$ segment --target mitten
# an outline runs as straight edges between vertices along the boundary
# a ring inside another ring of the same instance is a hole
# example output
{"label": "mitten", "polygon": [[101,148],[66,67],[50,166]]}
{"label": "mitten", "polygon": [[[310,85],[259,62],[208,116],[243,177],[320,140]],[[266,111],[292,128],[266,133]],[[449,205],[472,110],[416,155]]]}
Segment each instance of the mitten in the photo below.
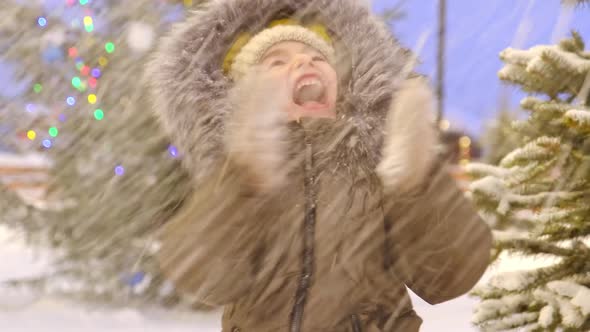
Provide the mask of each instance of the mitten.
{"label": "mitten", "polygon": [[384,186],[385,192],[400,194],[405,194],[418,189],[427,176],[436,158],[436,145],[438,141],[438,132],[435,125],[435,113],[436,99],[426,80],[419,77],[406,80],[395,94],[386,120],[385,137],[382,153],[382,158],[377,167],[377,172]]}
{"label": "mitten", "polygon": [[288,170],[285,166],[288,154],[287,129],[288,116],[286,110],[289,96],[286,83],[279,78],[258,70],[253,70],[248,74],[239,80],[230,92],[230,99],[233,105],[234,113],[230,115],[225,132],[225,142],[230,162],[243,171],[243,179],[248,186],[256,190],[266,192],[279,188],[285,181]]}

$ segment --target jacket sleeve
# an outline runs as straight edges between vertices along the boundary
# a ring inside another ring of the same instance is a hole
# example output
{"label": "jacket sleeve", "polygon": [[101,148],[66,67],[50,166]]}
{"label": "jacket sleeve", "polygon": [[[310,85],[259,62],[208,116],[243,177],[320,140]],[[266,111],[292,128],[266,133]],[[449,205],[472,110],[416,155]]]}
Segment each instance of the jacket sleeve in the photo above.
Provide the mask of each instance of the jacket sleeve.
{"label": "jacket sleeve", "polygon": [[492,238],[491,231],[479,216],[472,204],[466,197],[450,174],[445,164],[438,161],[417,194],[401,197],[391,194],[386,211],[386,228],[388,232],[388,253],[393,271],[404,279],[407,286],[424,300],[431,304],[441,303],[459,296],[467,292],[477,283],[489,264]]}
{"label": "jacket sleeve", "polygon": [[230,167],[226,170],[220,169],[198,187],[173,220],[166,224],[160,236],[160,247],[157,257],[159,265],[165,277],[173,282],[181,292],[190,296],[197,302],[213,306],[222,305],[232,302],[246,293],[249,288],[260,280],[264,274],[263,268],[265,237],[267,227],[263,224],[269,219],[262,214],[268,211],[267,205],[272,201],[269,197],[245,191],[237,170]]}

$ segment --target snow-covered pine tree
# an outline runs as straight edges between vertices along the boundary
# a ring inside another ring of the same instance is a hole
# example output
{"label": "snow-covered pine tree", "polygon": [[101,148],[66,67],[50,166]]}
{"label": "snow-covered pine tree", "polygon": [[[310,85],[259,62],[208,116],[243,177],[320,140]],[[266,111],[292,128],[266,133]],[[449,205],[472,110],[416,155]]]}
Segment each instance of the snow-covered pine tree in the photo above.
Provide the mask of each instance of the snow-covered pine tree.
{"label": "snow-covered pine tree", "polygon": [[488,284],[476,289],[473,294],[483,299],[475,311],[474,322],[484,330],[499,331],[517,328],[521,331],[590,331],[590,204],[590,109],[590,52],[584,50],[584,41],[575,31],[572,38],[561,41],[558,45],[536,46],[526,50],[506,49],[499,55],[505,64],[498,74],[502,80],[519,86],[530,95],[522,100],[521,107],[531,113],[526,120],[516,122],[514,128],[523,134],[524,144],[506,155],[497,166],[482,164],[470,164],[467,170],[479,179],[471,184],[473,197],[485,219],[497,228],[501,225],[524,226],[527,232],[514,232],[509,230],[495,231],[495,244],[496,256],[502,253],[534,258],[545,266],[492,276]]}
{"label": "snow-covered pine tree", "polygon": [[28,280],[15,280],[12,284],[31,286],[47,292],[95,301],[126,304],[176,300],[176,296],[163,281],[151,257],[156,248],[152,240],[155,232],[176,209],[190,190],[185,172],[179,166],[178,158],[183,154],[170,144],[153,117],[140,82],[144,62],[157,37],[170,23],[183,17],[187,5],[196,6],[200,1],[144,0],[138,1],[94,0],[32,1],[26,2],[9,0],[2,3],[3,18],[0,22],[0,62],[13,73],[10,85],[23,87],[10,95],[0,94],[0,110],[11,131],[0,138],[24,151],[34,149],[43,151],[53,163],[45,208],[28,206],[7,190],[0,190],[0,201],[10,203],[0,209],[0,220],[11,225],[18,225],[33,245],[54,247],[56,254],[54,269],[46,274]]}
{"label": "snow-covered pine tree", "polygon": [[507,109],[501,109],[498,113],[497,117],[486,123],[486,128],[481,139],[481,144],[485,147],[481,161],[482,162],[493,165],[498,165],[503,157],[520,145],[522,140],[523,135],[512,127],[513,122],[517,120],[518,113]]}

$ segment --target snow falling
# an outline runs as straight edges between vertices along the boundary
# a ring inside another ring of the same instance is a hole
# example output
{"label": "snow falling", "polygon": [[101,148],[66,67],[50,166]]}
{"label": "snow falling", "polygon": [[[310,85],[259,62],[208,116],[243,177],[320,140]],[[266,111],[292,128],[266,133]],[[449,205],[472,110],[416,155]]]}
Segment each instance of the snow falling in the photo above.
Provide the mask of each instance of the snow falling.
{"label": "snow falling", "polygon": [[[178,296],[174,283],[162,279],[154,263],[161,246],[154,234],[192,189],[189,174],[175,172],[193,147],[183,149],[144,117],[155,104],[142,84],[146,64],[153,56],[153,51],[164,43],[159,37],[201,8],[199,0],[151,0],[116,2],[105,0],[5,0],[0,28],[0,263],[0,330],[9,332],[82,331],[208,332],[221,330],[221,308],[190,308],[191,296]],[[433,306],[408,289],[414,308],[423,321],[420,331],[427,332],[590,330],[590,284],[588,220],[590,209],[587,205],[590,117],[590,5],[563,6],[571,1],[475,1],[448,1],[443,113],[438,126],[441,132],[458,135],[449,146],[456,150],[453,175],[477,208],[481,217],[494,230],[493,262],[470,293]],[[429,77],[434,86],[437,81],[437,1],[399,0],[361,1],[387,22],[392,34],[421,58],[416,71]],[[504,110],[513,116],[511,123],[493,134],[487,127]],[[204,42],[218,43],[219,31],[232,22],[217,22]],[[185,49],[169,48],[190,67],[199,59],[186,59]],[[405,167],[407,172],[419,172],[423,162]],[[350,137],[349,146],[362,145],[362,138]],[[356,83],[381,78],[358,75]],[[417,134],[412,139],[427,144],[428,136]],[[492,151],[502,156],[493,161],[484,158]],[[196,74],[188,70],[175,73],[179,78]],[[509,134],[515,134],[518,144],[508,142]],[[206,118],[202,123],[216,123],[219,118]],[[195,123],[183,123],[181,127],[194,129]],[[87,259],[88,252],[100,253]],[[55,199],[66,192],[67,199]],[[85,203],[88,209],[74,208]]]}

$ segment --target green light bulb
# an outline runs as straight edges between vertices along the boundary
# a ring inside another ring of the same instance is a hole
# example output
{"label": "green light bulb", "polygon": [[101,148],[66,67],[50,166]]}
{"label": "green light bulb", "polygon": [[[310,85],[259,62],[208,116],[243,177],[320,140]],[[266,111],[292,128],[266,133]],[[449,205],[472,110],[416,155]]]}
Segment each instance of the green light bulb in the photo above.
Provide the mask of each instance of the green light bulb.
{"label": "green light bulb", "polygon": [[101,120],[104,118],[104,113],[101,109],[97,109],[96,111],[95,109],[94,115],[95,119],[100,121]]}

